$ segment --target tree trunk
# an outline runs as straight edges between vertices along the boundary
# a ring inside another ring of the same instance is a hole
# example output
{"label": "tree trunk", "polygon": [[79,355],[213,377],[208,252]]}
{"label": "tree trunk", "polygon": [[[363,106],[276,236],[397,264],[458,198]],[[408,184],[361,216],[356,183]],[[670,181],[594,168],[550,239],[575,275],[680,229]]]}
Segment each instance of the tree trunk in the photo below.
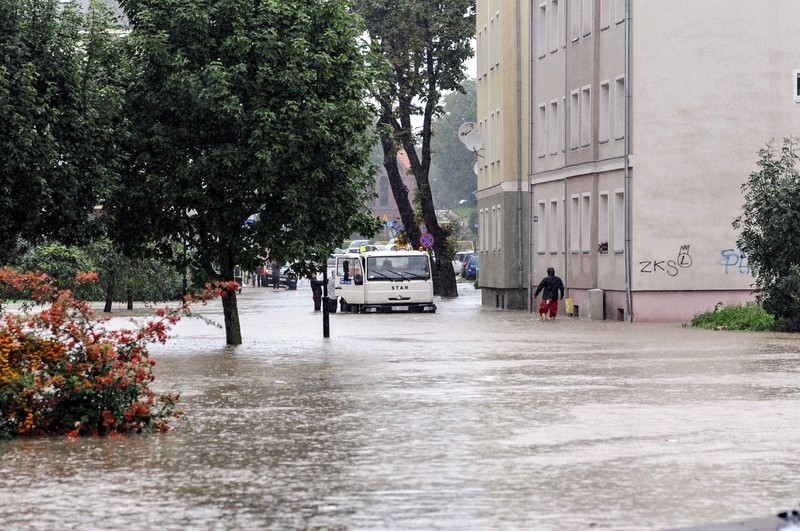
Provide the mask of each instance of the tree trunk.
{"label": "tree trunk", "polygon": [[[434,236],[434,294],[446,298],[453,298],[458,296],[456,279],[452,263],[454,255],[448,239],[448,233],[438,223],[427,179],[427,172],[423,179],[417,180],[420,187],[420,201],[427,230]],[[420,184],[420,180],[422,180],[424,184]]]}
{"label": "tree trunk", "polygon": [[222,302],[226,335],[226,342],[228,346],[233,346],[242,344],[242,339],[240,323],[238,313],[238,308],[237,297],[234,290],[223,292]]}
{"label": "tree trunk", "polygon": [[[398,165],[398,144],[390,137],[382,135],[381,140],[384,156],[384,164],[395,201],[397,205],[409,244],[415,249],[419,248],[421,232],[414,219],[413,208],[408,198],[408,189],[403,182]],[[393,130],[389,119],[383,116],[379,119],[377,126],[379,130],[383,127]]]}
{"label": "tree trunk", "polygon": [[[238,307],[237,298],[235,290],[229,290],[222,293],[222,302],[227,345],[233,346],[242,344],[242,338],[240,322],[238,314]],[[234,281],[234,265],[231,251],[221,252],[222,256],[220,261],[222,281],[230,282]]]}
{"label": "tree trunk", "polygon": [[126,291],[127,299],[127,309],[129,310],[133,310],[133,301],[132,288],[128,287]]}
{"label": "tree trunk", "polygon": [[115,281],[115,271],[109,269],[105,293],[106,294],[105,298],[104,313],[110,313],[112,310],[113,300],[113,296]]}

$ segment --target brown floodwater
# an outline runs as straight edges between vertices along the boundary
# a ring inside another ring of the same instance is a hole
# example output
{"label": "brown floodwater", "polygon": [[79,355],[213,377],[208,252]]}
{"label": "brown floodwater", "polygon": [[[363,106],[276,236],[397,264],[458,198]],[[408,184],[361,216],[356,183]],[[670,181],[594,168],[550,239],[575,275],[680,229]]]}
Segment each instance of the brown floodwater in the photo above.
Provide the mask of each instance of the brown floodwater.
{"label": "brown floodwater", "polygon": [[[459,299],[439,301],[437,314],[330,315],[331,338],[322,338],[322,314],[314,313],[309,285],[302,282],[297,292],[247,287],[238,299],[245,344],[234,348],[224,346],[224,331],[196,319],[183,319],[166,345],[153,347],[158,390],[180,391],[188,422],[177,432],[124,438],[53,438],[0,441],[0,527],[7,529],[660,529],[767,516],[795,507],[800,500],[797,454],[800,437],[800,337],[794,335],[703,331],[675,325],[585,321],[564,318],[544,324],[530,314],[481,308],[479,292],[464,283]],[[203,315],[222,323],[219,302],[199,309]]]}

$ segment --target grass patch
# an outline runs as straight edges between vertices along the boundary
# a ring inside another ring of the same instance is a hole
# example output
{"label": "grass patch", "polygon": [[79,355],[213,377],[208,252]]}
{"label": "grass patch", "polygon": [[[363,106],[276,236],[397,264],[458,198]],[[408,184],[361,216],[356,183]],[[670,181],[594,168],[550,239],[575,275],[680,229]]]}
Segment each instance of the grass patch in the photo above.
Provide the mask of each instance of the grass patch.
{"label": "grass patch", "polygon": [[746,306],[724,306],[717,304],[713,311],[699,314],[692,319],[691,326],[701,328],[714,330],[721,329],[751,331],[776,331],[780,327],[778,320],[758,305]]}

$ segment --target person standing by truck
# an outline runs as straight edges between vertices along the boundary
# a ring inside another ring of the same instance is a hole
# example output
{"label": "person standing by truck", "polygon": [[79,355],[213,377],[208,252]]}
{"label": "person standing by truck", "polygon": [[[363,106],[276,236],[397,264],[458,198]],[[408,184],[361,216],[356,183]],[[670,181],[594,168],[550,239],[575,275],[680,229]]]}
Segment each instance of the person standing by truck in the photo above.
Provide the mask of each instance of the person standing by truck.
{"label": "person standing by truck", "polygon": [[273,260],[270,265],[271,265],[271,278],[273,285],[273,290],[278,290],[280,287],[280,267],[277,262],[278,261]]}
{"label": "person standing by truck", "polygon": [[555,320],[558,309],[558,300],[564,298],[564,285],[562,279],[555,275],[555,271],[553,267],[547,268],[547,276],[541,280],[533,296],[534,300],[542,291],[542,298],[539,309],[540,320],[544,321],[548,319]]}
{"label": "person standing by truck", "polygon": [[316,274],[310,274],[309,278],[312,291],[312,298],[314,302],[314,311],[320,311],[322,302],[323,290],[323,281],[317,279]]}

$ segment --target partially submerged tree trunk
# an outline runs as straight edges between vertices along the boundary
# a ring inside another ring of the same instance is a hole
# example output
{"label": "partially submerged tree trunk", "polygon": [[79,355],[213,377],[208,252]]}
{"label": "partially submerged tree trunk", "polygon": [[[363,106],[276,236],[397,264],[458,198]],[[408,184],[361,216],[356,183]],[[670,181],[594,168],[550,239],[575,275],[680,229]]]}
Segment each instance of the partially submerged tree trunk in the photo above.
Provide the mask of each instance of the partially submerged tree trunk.
{"label": "partially submerged tree trunk", "polygon": [[[224,291],[221,298],[222,302],[226,339],[226,344],[230,346],[234,346],[242,344],[242,340],[241,327],[238,312],[238,305],[236,291],[231,289]],[[233,252],[223,252],[220,260],[222,281],[230,282],[234,282],[234,273]]]}
{"label": "partially submerged tree trunk", "polygon": [[222,302],[227,345],[233,346],[242,344],[242,337],[238,312],[237,296],[235,291],[232,290],[223,292],[222,298]]}

